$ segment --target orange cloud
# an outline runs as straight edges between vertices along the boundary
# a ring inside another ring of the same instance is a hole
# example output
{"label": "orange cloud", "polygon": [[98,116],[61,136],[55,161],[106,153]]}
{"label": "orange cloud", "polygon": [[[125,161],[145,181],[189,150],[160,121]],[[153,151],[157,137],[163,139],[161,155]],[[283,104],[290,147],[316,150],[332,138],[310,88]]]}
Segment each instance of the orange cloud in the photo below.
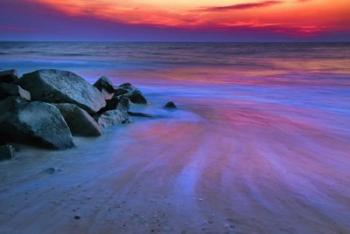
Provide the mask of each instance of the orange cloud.
{"label": "orange cloud", "polygon": [[263,1],[223,0],[219,1],[209,0],[196,1],[180,0],[165,1],[157,0],[126,0],[122,1],[108,0],[33,0],[41,3],[59,10],[68,15],[74,16],[79,15],[89,16],[117,22],[122,22],[130,24],[144,24],[162,27],[201,28],[207,27],[228,28],[226,29],[239,27],[246,28],[268,28],[278,32],[282,30],[288,33],[298,32],[304,34],[313,34],[329,30],[349,30],[350,20],[350,4],[348,0],[268,0]]}

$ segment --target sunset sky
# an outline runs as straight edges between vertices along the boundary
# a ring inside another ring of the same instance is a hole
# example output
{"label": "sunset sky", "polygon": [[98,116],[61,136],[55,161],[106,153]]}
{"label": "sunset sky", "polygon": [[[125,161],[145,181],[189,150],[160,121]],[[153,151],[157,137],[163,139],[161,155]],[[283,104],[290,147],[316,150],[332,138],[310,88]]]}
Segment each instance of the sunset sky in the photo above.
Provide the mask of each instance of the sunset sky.
{"label": "sunset sky", "polygon": [[0,40],[110,40],[143,41],[265,41],[294,40],[321,40],[350,41],[350,0],[344,0],[191,0],[97,0],[0,0]]}

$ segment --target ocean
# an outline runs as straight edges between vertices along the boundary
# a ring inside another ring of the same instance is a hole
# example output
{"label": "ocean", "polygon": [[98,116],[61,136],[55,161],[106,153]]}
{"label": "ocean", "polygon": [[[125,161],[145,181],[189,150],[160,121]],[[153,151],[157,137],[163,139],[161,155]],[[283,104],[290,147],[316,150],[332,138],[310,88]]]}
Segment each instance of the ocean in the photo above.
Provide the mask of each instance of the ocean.
{"label": "ocean", "polygon": [[[16,68],[21,72],[27,72],[35,69],[48,68],[55,68],[71,70],[85,75],[92,79],[101,74],[109,74],[116,78],[125,78],[129,72],[141,72],[148,75],[142,78],[152,82],[154,73],[157,77],[162,76],[158,72],[174,70],[187,71],[192,77],[186,81],[193,80],[205,81],[216,83],[224,81],[228,83],[235,82],[239,79],[257,76],[265,78],[258,79],[260,84],[273,78],[277,82],[297,82],[301,80],[317,83],[314,79],[303,79],[302,74],[311,74],[317,78],[325,76],[330,73],[340,78],[349,74],[350,43],[150,43],[66,42],[0,42],[0,61],[1,69]],[[175,74],[167,78],[174,80],[181,79]],[[236,72],[243,75],[239,78],[234,76]],[[248,78],[242,81],[249,82]],[[318,79],[320,84],[324,83]],[[337,82],[335,77],[333,82]]]}
{"label": "ocean", "polygon": [[[350,43],[145,43],[79,42],[0,42],[0,69],[16,68],[20,74],[38,69],[51,68],[70,70],[93,82],[103,75],[107,76],[116,84],[130,82],[138,86],[150,101],[148,107],[137,109],[159,116],[154,119],[134,119],[131,124],[110,129],[103,137],[84,143],[71,151],[46,153],[39,161],[33,160],[33,155],[23,151],[22,160],[14,166],[0,164],[0,170],[6,170],[6,176],[0,177],[7,192],[0,194],[0,200],[10,200],[21,195],[25,191],[29,191],[33,202],[36,196],[43,196],[37,207],[17,215],[14,220],[10,214],[30,205],[23,200],[17,200],[21,206],[1,206],[5,214],[0,217],[8,227],[16,226],[26,230],[36,230],[51,223],[37,220],[28,224],[28,217],[41,213],[50,218],[52,206],[48,201],[65,194],[72,199],[81,200],[86,193],[93,197],[96,208],[87,204],[84,208],[83,218],[89,221],[83,226],[75,226],[69,231],[82,232],[94,230],[106,233],[119,226],[126,234],[143,230],[156,230],[162,233],[180,233],[185,230],[189,233],[349,233],[350,226]],[[61,220],[50,227],[53,233],[62,231],[70,222],[65,215],[68,209],[54,204],[55,215]],[[53,165],[64,168],[61,175],[49,178],[37,176],[37,168]],[[161,108],[170,99],[178,105],[177,111],[167,111]],[[84,188],[84,193],[70,193],[78,183]],[[32,191],[28,183],[38,184]],[[57,190],[47,190],[53,184]],[[75,204],[67,202],[69,209]],[[28,170],[21,171],[23,164]]]}
{"label": "ocean", "polygon": [[246,100],[263,104],[273,103],[300,108],[313,108],[317,110],[336,111],[337,114],[349,117],[350,59],[350,43],[145,43],[81,42],[0,42],[0,69],[17,69],[20,74],[43,68],[53,68],[73,71],[92,83],[104,74],[116,83],[131,82],[142,87],[150,92],[160,92],[165,89],[167,95],[184,96],[223,98],[227,100]]}

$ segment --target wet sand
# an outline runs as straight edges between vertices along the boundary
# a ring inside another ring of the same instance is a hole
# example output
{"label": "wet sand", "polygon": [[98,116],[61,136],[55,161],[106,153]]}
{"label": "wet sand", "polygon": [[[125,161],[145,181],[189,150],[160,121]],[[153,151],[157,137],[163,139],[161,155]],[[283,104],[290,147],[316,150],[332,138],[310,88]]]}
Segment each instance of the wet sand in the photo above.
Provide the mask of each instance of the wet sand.
{"label": "wet sand", "polygon": [[145,87],[148,97],[153,97],[151,107],[160,107],[169,96],[179,104],[179,110],[169,112],[157,109],[149,110],[157,112],[158,118],[150,120],[142,118],[134,119],[132,124],[109,129],[102,137],[95,139],[75,139],[78,147],[72,150],[53,152],[42,150],[26,149],[19,152],[16,160],[0,163],[0,233],[201,233],[350,233],[350,157],[350,129],[348,112],[340,108],[349,96],[336,96],[339,106],[327,105],[315,108],[313,100],[323,103],[322,97],[329,100],[336,97],[327,89],[310,90],[305,94],[298,89],[282,90],[264,90],[260,88],[254,92],[251,87],[228,89],[221,87],[217,92],[211,88],[186,89],[182,87],[170,93],[167,87],[154,89]]}

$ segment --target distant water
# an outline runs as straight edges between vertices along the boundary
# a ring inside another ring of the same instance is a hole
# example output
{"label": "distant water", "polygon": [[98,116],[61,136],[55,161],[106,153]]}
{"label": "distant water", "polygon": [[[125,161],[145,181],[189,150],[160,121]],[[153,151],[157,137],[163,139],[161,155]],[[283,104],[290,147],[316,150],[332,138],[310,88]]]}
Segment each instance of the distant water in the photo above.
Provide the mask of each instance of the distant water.
{"label": "distant water", "polygon": [[[122,78],[127,72],[142,71],[152,76],[152,72],[162,71],[170,69],[189,71],[192,80],[205,79],[210,82],[218,83],[217,76],[209,77],[206,71],[216,69],[216,73],[222,78],[223,73],[227,74],[225,81],[231,82],[230,73],[239,72],[245,75],[255,75],[252,73],[263,73],[265,77],[271,74],[294,75],[306,72],[321,76],[328,73],[334,73],[340,76],[350,74],[350,43],[342,43],[323,44],[319,43],[253,43],[101,43],[79,42],[0,42],[0,69],[16,68],[21,72],[27,72],[34,69],[47,68],[56,68],[72,70],[86,74],[94,75],[109,73]],[[153,77],[142,77],[151,79]],[[190,71],[191,67],[195,71]]]}
{"label": "distant water", "polygon": [[[172,229],[179,233],[184,229],[196,233],[203,232],[202,225],[213,233],[224,233],[228,227],[242,233],[350,233],[350,44],[338,43],[329,44],[277,43],[46,43],[0,43],[0,69],[15,68],[21,73],[43,68],[56,68],[74,71],[92,82],[102,75],[107,75],[116,83],[130,81],[142,88],[150,102],[150,109],[168,117],[151,121],[139,122],[113,132],[111,137],[102,137],[93,144],[76,149],[74,157],[64,157],[64,163],[78,163],[82,170],[71,176],[66,176],[64,182],[76,177],[84,186],[88,180],[89,191],[104,191],[103,194],[114,194],[107,198],[99,197],[96,204],[112,204],[123,191],[130,199],[125,211],[135,209],[137,214],[145,214],[146,224],[151,223],[155,214],[164,208],[165,220]],[[20,186],[13,182],[13,193],[4,193],[3,200],[10,200],[15,194],[19,197],[28,186],[19,179]],[[4,224],[27,228],[25,212],[24,217],[8,218]],[[176,101],[179,111],[169,112],[157,110],[168,100]],[[145,200],[153,198],[161,193],[159,203],[170,205],[160,208],[155,205],[146,205]],[[96,171],[84,166],[86,161],[96,160]],[[134,223],[132,219],[129,231],[141,225],[137,232],[144,228],[142,223]],[[70,191],[70,183],[58,183],[58,188],[66,188]],[[67,224],[56,224],[57,234]],[[50,207],[42,205],[43,214],[51,211]],[[15,181],[19,173],[15,172],[9,177]],[[44,185],[38,194],[47,194]],[[101,210],[100,217],[108,216],[105,210]],[[96,212],[86,213],[95,220]],[[119,178],[124,178],[128,183],[120,183]],[[30,227],[42,227],[34,222]],[[134,194],[128,188],[137,188]],[[59,192],[52,197],[61,197]],[[1,207],[6,212],[9,207]],[[37,213],[37,209],[33,209],[33,215]]]}

